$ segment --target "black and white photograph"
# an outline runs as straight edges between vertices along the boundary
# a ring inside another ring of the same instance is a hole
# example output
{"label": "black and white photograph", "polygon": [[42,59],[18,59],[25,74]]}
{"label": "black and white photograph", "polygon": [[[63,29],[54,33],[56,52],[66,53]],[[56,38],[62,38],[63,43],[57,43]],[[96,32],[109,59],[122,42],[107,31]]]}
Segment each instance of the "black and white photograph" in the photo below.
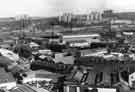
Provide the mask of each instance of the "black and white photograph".
{"label": "black and white photograph", "polygon": [[0,0],[0,92],[135,92],[135,0]]}

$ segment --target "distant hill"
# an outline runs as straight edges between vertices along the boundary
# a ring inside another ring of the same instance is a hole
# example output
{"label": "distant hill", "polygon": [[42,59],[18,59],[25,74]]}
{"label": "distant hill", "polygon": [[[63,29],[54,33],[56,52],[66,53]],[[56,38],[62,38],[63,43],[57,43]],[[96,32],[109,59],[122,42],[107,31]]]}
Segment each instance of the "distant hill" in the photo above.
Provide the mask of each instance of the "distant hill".
{"label": "distant hill", "polygon": [[[57,18],[55,17],[30,17],[31,20],[36,21],[36,20],[41,21],[42,20],[43,21],[47,21],[52,20]],[[0,17],[0,22],[9,22],[17,20],[14,18],[16,17]]]}
{"label": "distant hill", "polygon": [[114,13],[115,16],[119,19],[130,19],[133,20],[131,19],[135,20],[135,12],[121,12],[119,13]]}
{"label": "distant hill", "polygon": [[0,22],[9,22],[14,21],[14,17],[9,17],[5,18],[0,18]]}
{"label": "distant hill", "polygon": [[[30,25],[32,23],[36,24],[38,26],[36,27],[40,27],[43,31],[45,28],[51,27],[52,24],[53,26],[53,22],[55,25],[57,22],[57,17],[48,17],[50,18],[42,17],[30,17],[30,18],[27,22],[27,20],[23,22],[18,22],[20,21],[15,19],[17,18],[13,17],[9,17],[5,18],[0,18],[0,28],[5,27],[10,29],[8,30],[15,30],[20,29],[20,26],[24,25],[22,26],[27,25],[27,26]],[[22,23],[26,23],[27,24],[22,24]]]}

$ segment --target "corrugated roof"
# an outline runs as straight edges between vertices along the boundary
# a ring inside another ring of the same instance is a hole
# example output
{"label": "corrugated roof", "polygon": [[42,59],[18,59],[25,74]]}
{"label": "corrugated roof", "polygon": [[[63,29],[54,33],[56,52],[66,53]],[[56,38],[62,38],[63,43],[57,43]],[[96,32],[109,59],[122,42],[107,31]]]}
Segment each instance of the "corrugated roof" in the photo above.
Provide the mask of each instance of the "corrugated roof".
{"label": "corrugated roof", "polygon": [[38,92],[51,92],[45,89],[41,88],[31,87]]}
{"label": "corrugated roof", "polygon": [[11,90],[11,92],[37,92],[37,91],[30,87],[25,85],[18,85],[16,88]]}
{"label": "corrugated roof", "polygon": [[24,85],[23,85],[20,87],[18,88],[24,92],[38,92],[29,87]]}

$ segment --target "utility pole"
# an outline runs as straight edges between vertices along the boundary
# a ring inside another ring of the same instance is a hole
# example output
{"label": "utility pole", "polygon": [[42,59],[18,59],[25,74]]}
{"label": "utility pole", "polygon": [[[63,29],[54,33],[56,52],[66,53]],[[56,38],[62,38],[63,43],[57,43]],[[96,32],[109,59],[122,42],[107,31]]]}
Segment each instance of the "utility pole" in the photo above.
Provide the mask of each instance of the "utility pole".
{"label": "utility pole", "polygon": [[54,23],[51,23],[51,38],[53,42],[54,36]]}
{"label": "utility pole", "polygon": [[20,15],[22,16],[17,16],[16,19],[17,22],[18,20],[20,32],[19,36],[22,40],[25,36],[25,32],[23,31],[27,28],[26,27],[30,26],[28,25],[32,23],[31,22],[30,18],[26,15]]}

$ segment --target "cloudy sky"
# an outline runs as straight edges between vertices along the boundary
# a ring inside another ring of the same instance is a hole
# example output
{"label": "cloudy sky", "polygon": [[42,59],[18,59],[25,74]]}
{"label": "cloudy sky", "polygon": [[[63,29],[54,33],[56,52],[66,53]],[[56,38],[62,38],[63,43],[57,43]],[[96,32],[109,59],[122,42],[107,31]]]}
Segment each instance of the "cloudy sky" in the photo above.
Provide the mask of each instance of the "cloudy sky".
{"label": "cloudy sky", "polygon": [[135,0],[0,0],[0,17],[6,17],[19,15],[23,14],[27,14],[31,16],[40,16],[45,17],[59,15],[63,13],[64,12],[70,12],[80,14],[86,13],[90,13],[93,10],[101,11],[105,9],[114,9],[116,11],[135,11]]}
{"label": "cloudy sky", "polygon": [[126,11],[129,12],[127,11],[131,12],[135,12],[135,0],[106,0],[106,7],[110,9],[114,9],[115,11],[120,12]]}

